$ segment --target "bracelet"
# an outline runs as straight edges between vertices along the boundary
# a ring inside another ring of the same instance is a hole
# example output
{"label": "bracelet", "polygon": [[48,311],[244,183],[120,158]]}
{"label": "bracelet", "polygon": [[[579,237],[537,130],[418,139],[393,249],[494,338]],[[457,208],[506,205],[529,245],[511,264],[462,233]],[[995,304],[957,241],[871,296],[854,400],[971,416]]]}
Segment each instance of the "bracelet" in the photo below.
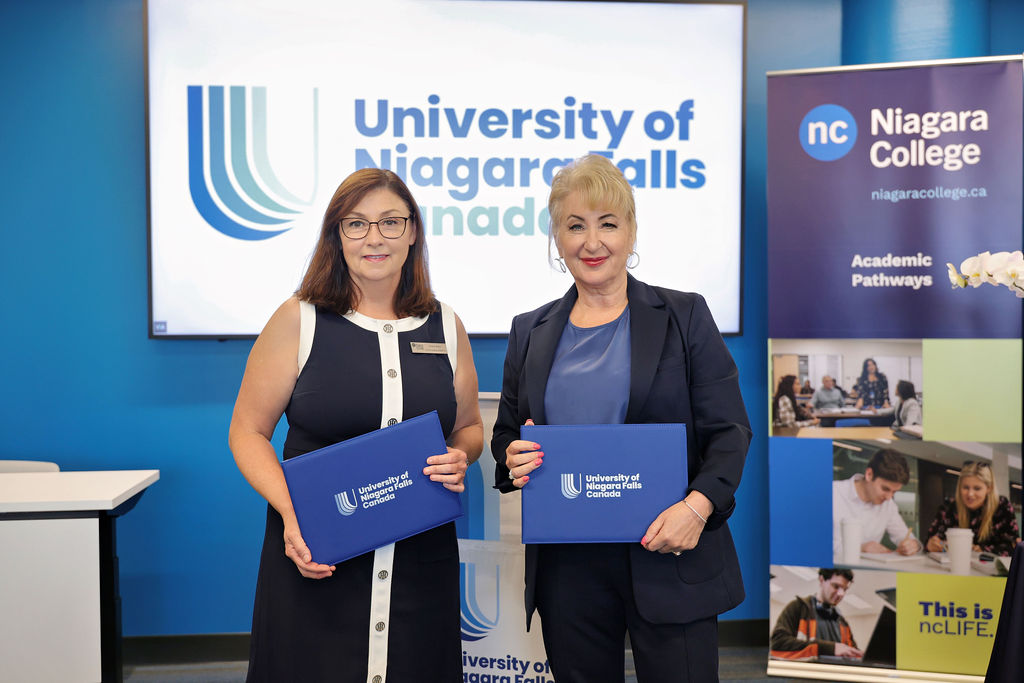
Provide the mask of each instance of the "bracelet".
{"label": "bracelet", "polygon": [[703,516],[684,498],[682,502],[705,524],[709,521]]}

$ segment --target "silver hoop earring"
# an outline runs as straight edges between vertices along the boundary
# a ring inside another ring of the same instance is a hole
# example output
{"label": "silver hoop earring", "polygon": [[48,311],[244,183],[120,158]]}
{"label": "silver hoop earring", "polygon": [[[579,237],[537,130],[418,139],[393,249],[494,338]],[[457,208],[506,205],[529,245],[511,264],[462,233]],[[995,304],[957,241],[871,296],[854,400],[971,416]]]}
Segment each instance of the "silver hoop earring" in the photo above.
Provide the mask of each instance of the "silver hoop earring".
{"label": "silver hoop earring", "polygon": [[564,258],[560,257],[555,259],[559,269],[562,273],[566,273],[567,269],[564,262]]}
{"label": "silver hoop earring", "polygon": [[[640,260],[639,254],[635,251],[631,251],[627,258],[626,263],[626,269],[632,269],[636,268],[639,264]],[[631,257],[636,257],[634,263],[630,264],[629,261]]]}

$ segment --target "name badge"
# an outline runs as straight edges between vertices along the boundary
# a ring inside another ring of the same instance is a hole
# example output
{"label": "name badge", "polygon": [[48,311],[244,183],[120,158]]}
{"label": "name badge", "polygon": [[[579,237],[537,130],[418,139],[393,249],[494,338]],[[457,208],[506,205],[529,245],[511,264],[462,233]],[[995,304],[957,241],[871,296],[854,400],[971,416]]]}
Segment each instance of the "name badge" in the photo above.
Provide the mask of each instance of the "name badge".
{"label": "name badge", "polygon": [[432,354],[447,355],[447,346],[443,343],[413,342],[410,342],[412,352],[419,354]]}

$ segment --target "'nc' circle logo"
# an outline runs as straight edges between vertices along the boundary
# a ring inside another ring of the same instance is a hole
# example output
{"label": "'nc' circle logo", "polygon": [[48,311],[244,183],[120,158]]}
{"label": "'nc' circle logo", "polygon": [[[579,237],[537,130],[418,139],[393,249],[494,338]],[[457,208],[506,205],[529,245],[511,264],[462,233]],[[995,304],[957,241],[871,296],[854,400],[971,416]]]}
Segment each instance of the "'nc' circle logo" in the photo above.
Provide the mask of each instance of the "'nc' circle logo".
{"label": "'nc' circle logo", "polygon": [[846,155],[854,145],[857,137],[857,124],[848,110],[841,106],[833,104],[825,104],[816,107],[806,114],[800,124],[799,131],[800,142],[805,152],[813,158],[822,161],[834,161]]}

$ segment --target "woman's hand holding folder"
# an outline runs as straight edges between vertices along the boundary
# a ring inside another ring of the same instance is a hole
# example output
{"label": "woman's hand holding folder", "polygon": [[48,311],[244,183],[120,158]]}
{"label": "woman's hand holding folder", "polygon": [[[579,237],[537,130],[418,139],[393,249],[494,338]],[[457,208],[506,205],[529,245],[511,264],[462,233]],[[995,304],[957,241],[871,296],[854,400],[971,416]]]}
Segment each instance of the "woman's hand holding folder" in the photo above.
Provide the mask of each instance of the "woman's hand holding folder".
{"label": "woman's hand holding folder", "polygon": [[[522,489],[529,480],[529,474],[542,465],[544,455],[539,444],[531,441],[519,440],[513,440],[506,449],[506,464],[515,487]],[[524,424],[531,426],[535,424],[532,419],[528,419]]]}
{"label": "woman's hand holding folder", "polygon": [[289,522],[285,522],[283,535],[285,551],[285,555],[294,562],[301,575],[307,578],[316,579],[322,579],[332,576],[336,566],[320,564],[312,561],[311,554],[303,539],[297,522],[294,518]]}
{"label": "woman's hand holding folder", "polygon": [[426,461],[428,466],[423,469],[423,474],[429,476],[432,481],[441,483],[448,489],[455,492],[461,492],[465,489],[464,480],[465,474],[468,468],[468,457],[466,452],[457,448],[447,447],[447,453],[429,457]]}

